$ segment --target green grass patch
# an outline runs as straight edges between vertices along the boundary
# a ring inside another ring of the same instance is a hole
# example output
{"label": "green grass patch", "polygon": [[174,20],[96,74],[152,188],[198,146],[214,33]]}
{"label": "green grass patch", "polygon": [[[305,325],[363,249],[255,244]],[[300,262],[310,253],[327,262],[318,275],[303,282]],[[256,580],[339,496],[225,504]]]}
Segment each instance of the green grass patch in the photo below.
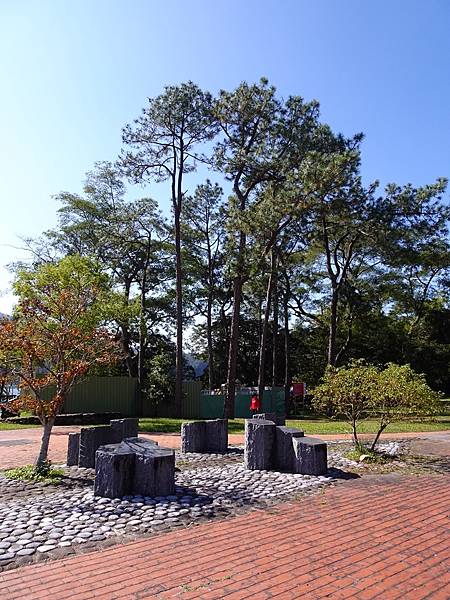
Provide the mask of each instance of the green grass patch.
{"label": "green grass patch", "polygon": [[[350,425],[345,421],[340,421],[308,416],[309,417],[287,421],[287,426],[303,429],[308,434],[344,434],[351,433]],[[450,430],[450,417],[446,416],[440,416],[431,420],[413,421],[398,421],[394,422],[387,427],[386,433],[421,432],[428,432]],[[159,418],[144,418],[139,420],[139,430],[143,432],[156,433],[180,433],[181,423],[188,421],[187,419]],[[378,422],[374,420],[368,420],[360,423],[358,429],[360,433],[376,434],[378,428]],[[244,419],[235,419],[229,421],[229,433],[244,433]]]}
{"label": "green grass patch", "polygon": [[376,451],[372,451],[371,449],[367,447],[361,444],[353,448],[344,454],[349,459],[354,461],[359,462],[361,457],[364,456],[364,462],[369,463],[375,463],[382,464],[394,461],[393,460],[393,457],[388,456]]}
{"label": "green grass patch", "polygon": [[[306,419],[292,420],[286,422],[289,426],[302,429],[309,434],[350,434],[352,430],[348,422],[342,421],[326,419],[316,419],[304,418]],[[450,418],[445,416],[441,416],[433,419],[421,420],[415,420],[395,421],[386,428],[385,433],[424,432],[428,432],[450,430]],[[377,420],[365,420],[358,423],[358,433],[376,434],[379,424]]]}
{"label": "green grass patch", "polygon": [[41,427],[41,425],[39,424],[33,424],[35,425],[28,424],[24,424],[8,423],[0,421],[0,431],[5,430],[27,429],[32,428]]}
{"label": "green grass patch", "polygon": [[35,465],[29,465],[8,470],[4,472],[5,476],[10,479],[34,482],[58,484],[64,474],[63,470],[51,467],[49,463],[37,469]]}

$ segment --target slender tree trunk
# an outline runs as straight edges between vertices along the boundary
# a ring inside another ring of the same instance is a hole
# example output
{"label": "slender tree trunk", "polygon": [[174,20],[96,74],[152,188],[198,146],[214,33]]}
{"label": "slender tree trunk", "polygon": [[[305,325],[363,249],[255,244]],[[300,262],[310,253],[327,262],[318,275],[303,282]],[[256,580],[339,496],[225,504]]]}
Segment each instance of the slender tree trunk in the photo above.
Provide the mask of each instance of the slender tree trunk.
{"label": "slender tree trunk", "polygon": [[263,299],[258,293],[258,338],[259,342],[261,340],[262,330],[262,309]]}
{"label": "slender tree trunk", "polygon": [[352,435],[354,444],[357,448],[359,446],[359,442],[357,434],[357,430],[356,423],[355,419],[352,419]]}
{"label": "slender tree trunk", "polygon": [[[138,377],[138,371],[136,361],[131,350],[131,336],[128,323],[119,323],[120,331],[120,337],[119,342],[125,357],[125,361],[127,368],[129,377]],[[124,294],[125,298],[125,302],[128,307],[129,301],[131,282],[127,280],[125,283],[125,290]]]}
{"label": "slender tree trunk", "polygon": [[41,440],[41,444],[38,457],[36,463],[36,467],[40,467],[47,461],[48,455],[48,451],[50,438],[53,426],[55,421],[55,416],[45,421],[43,425],[43,431]]}
{"label": "slender tree trunk", "polygon": [[385,428],[387,427],[388,423],[381,425],[375,437],[371,446],[371,450],[372,452],[374,451],[380,437]]}
{"label": "slender tree trunk", "polygon": [[180,207],[176,207],[174,211],[175,233],[176,269],[176,368],[175,391],[175,405],[176,413],[180,418],[182,415],[182,392],[183,370],[183,353],[182,349],[183,337],[183,313],[182,290],[182,273],[181,250],[181,238]]}
{"label": "slender tree trunk", "polygon": [[144,366],[145,350],[147,334],[145,320],[146,285],[147,277],[147,272],[150,260],[151,241],[149,238],[146,250],[146,254],[141,282],[140,307],[139,330],[139,342],[138,365],[138,383],[139,405],[139,414],[142,415],[144,402],[143,393],[145,374]]}
{"label": "slender tree trunk", "polygon": [[272,248],[271,255],[271,262],[270,273],[266,293],[266,302],[260,344],[259,371],[258,376],[258,394],[262,406],[263,395],[264,391],[265,361],[267,338],[272,296],[272,289],[274,277],[274,252]]}
{"label": "slender tree trunk", "polygon": [[287,288],[283,300],[284,322],[284,370],[284,383],[285,405],[286,414],[288,409],[290,398],[290,389],[291,385],[290,370],[290,358],[289,335],[289,305],[288,307],[289,299],[289,284],[287,281]]}
{"label": "slender tree trunk", "polygon": [[[236,275],[233,282],[233,307],[230,336],[227,379],[227,388],[224,406],[224,416],[230,419],[234,419],[235,407],[236,374],[237,366],[237,356],[239,337],[239,331],[240,309],[242,296],[243,278],[244,255],[246,244],[246,234],[240,231],[239,238],[238,256],[237,258]],[[246,207],[242,200],[240,205]]]}
{"label": "slender tree trunk", "polygon": [[207,332],[208,354],[208,368],[209,386],[210,392],[214,387],[214,363],[213,350],[212,327],[212,301],[213,301],[211,293],[208,295],[207,314]]}
{"label": "slender tree trunk", "polygon": [[273,332],[272,351],[272,389],[276,387],[277,383],[278,350],[277,344],[278,336],[278,315],[279,311],[278,296],[278,275],[277,258],[275,254],[274,263],[274,273],[272,289],[273,305]]}
{"label": "slender tree trunk", "polygon": [[233,308],[231,324],[228,363],[227,382],[227,386],[224,410],[224,417],[231,419],[235,418],[234,417],[236,380],[237,358],[239,330],[240,309],[242,290],[242,276],[235,277],[233,285]]}
{"label": "slender tree trunk", "polygon": [[336,360],[337,328],[338,306],[338,290],[335,286],[332,292],[332,296],[330,308],[329,338],[328,341],[328,354],[327,361],[329,365],[336,366]]}

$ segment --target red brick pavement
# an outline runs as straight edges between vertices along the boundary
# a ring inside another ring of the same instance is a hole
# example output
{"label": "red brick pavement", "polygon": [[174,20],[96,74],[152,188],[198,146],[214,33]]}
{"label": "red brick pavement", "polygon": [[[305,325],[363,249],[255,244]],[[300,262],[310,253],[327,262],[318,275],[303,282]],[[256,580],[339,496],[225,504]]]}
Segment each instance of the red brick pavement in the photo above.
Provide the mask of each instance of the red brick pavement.
{"label": "red brick pavement", "polygon": [[445,600],[450,599],[450,556],[448,511],[450,506],[450,477],[385,475],[350,481],[309,498],[276,506],[270,510],[255,511],[238,517],[163,534],[106,550],[26,567],[0,574],[0,598],[7,600],[24,599],[81,600],[90,599],[107,600],[152,598],[162,600],[170,598],[215,600],[316,599]]}

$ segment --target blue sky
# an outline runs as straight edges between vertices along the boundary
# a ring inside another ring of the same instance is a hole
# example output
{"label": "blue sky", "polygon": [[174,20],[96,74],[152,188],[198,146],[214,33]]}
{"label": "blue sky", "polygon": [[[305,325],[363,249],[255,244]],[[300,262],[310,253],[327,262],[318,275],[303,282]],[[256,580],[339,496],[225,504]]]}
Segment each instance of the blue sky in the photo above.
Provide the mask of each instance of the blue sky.
{"label": "blue sky", "polygon": [[[232,89],[242,80],[255,81],[266,75],[284,97],[292,93],[320,100],[323,119],[343,133],[365,132],[362,172],[365,179],[421,185],[450,174],[450,3],[446,0],[122,0],[0,0],[0,65],[2,92],[0,96],[0,290],[7,288],[8,276],[4,264],[21,257],[19,236],[34,236],[55,224],[57,204],[51,196],[62,190],[80,192],[84,174],[98,160],[114,160],[121,148],[121,127],[137,115],[149,97],[159,94],[165,85],[191,80],[214,93],[221,88]],[[147,190],[167,208],[166,189],[160,186]],[[10,310],[12,297],[6,292],[0,298],[0,311]],[[142,196],[142,189],[132,188],[131,196]]]}

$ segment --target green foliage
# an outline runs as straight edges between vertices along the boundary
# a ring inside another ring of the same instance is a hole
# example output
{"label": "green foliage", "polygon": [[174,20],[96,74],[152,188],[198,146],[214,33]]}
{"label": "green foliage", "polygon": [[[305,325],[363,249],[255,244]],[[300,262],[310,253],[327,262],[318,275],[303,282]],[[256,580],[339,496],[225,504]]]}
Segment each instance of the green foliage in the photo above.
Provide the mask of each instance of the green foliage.
{"label": "green foliage", "polygon": [[373,401],[373,410],[378,413],[382,422],[387,424],[395,419],[411,417],[430,416],[439,412],[439,402],[441,395],[430,388],[426,382],[424,374],[415,373],[409,365],[400,365],[389,363],[386,368],[378,372],[378,387],[376,395]]}
{"label": "green foliage", "polygon": [[378,430],[372,445],[373,451],[381,433],[392,421],[414,417],[429,416],[438,413],[440,395],[432,390],[427,384],[423,375],[414,372],[409,365],[398,365],[390,363],[382,370],[361,361],[353,361],[347,366],[338,368],[328,367],[320,385],[314,390],[313,405],[319,411],[331,410],[335,415],[344,415],[351,424],[355,445],[359,445],[358,434],[358,424],[361,419],[370,417],[378,419]]}
{"label": "green foliage", "polygon": [[380,464],[392,461],[394,459],[391,457],[372,450],[364,445],[365,444],[361,444],[356,446],[345,454],[347,458],[354,461],[359,462],[362,456],[364,458],[364,462],[369,463],[375,463]]}
{"label": "green foliage", "polygon": [[56,469],[52,467],[50,461],[46,461],[40,466],[29,465],[5,471],[5,476],[10,479],[28,481],[36,483],[58,484],[65,472],[61,469]]}
{"label": "green foliage", "polygon": [[339,368],[328,366],[320,385],[315,388],[313,398],[313,405],[318,412],[328,412],[337,416],[345,416],[351,424],[355,444],[358,443],[357,434],[357,425],[359,421],[369,415],[377,390],[377,369],[371,365],[367,365],[362,361],[354,361],[347,367]]}
{"label": "green foliage", "polygon": [[145,402],[150,402],[154,408],[162,404],[172,403],[174,399],[175,388],[174,369],[174,354],[166,351],[162,351],[147,361],[147,377],[145,383],[144,393],[146,398]]}

